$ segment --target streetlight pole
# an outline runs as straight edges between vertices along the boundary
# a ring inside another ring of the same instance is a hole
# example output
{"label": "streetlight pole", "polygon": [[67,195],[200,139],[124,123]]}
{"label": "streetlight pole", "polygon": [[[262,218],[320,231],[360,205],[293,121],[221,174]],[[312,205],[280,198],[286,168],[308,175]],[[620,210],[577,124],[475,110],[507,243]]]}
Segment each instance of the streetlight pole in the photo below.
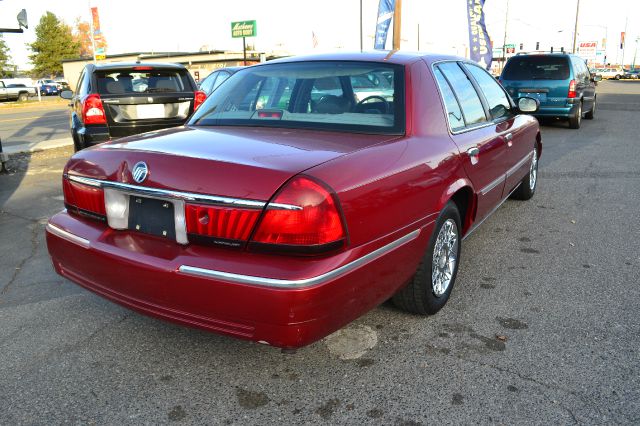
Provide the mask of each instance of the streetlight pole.
{"label": "streetlight pole", "polygon": [[359,8],[360,26],[360,51],[363,52],[363,2],[364,1],[360,0],[360,6],[359,4],[360,10]]}
{"label": "streetlight pole", "polygon": [[506,64],[506,55],[507,33],[508,24],[509,4],[509,0],[506,1],[505,23],[504,31],[503,46],[502,52],[503,54],[502,69],[504,69],[504,65]]}
{"label": "streetlight pole", "polygon": [[578,20],[579,16],[580,0],[577,0],[576,13],[574,30],[573,39],[573,44],[572,53],[576,53],[577,40],[578,32]]}

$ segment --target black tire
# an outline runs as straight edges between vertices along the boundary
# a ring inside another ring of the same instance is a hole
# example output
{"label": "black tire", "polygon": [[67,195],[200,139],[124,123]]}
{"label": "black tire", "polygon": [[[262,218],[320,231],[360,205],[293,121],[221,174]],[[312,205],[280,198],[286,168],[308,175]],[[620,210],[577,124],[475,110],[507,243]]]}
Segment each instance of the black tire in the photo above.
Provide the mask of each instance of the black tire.
{"label": "black tire", "polygon": [[[437,220],[426,251],[422,260],[410,282],[393,296],[392,300],[397,307],[408,312],[423,315],[429,315],[437,313],[447,302],[454,286],[460,261],[461,243],[461,220],[458,208],[453,201],[449,201],[441,212]],[[446,254],[446,259],[440,267],[450,271],[450,279],[445,289],[438,287],[441,291],[437,296],[432,278],[434,270],[433,265],[434,252],[438,238],[442,231],[444,236],[449,231],[455,232],[457,244],[442,251],[448,253],[455,252],[455,258],[452,265],[449,264],[450,256]]]}
{"label": "black tire", "polygon": [[20,93],[17,99],[18,102],[24,102],[28,100],[28,94],[26,93]]}
{"label": "black tire", "polygon": [[74,146],[74,152],[77,152],[83,149],[85,147],[81,145],[79,136],[78,136],[76,132],[72,132],[72,138]]}
{"label": "black tire", "polygon": [[569,119],[569,127],[572,129],[579,129],[581,125],[582,115],[582,106],[583,106],[582,102],[580,102],[574,113]]}
{"label": "black tire", "polygon": [[596,110],[597,98],[598,97],[594,97],[594,99],[592,107],[590,111],[586,113],[585,112],[584,118],[587,119],[591,120],[594,119]]}
{"label": "black tire", "polygon": [[614,78],[616,79],[614,80],[620,80],[621,78],[621,76],[620,75],[616,75]]}
{"label": "black tire", "polygon": [[511,197],[515,199],[522,200],[527,200],[531,199],[534,195],[537,187],[538,179],[538,161],[539,155],[536,146],[533,151],[534,157],[530,164],[529,173],[524,177],[520,183],[518,188],[514,192]]}

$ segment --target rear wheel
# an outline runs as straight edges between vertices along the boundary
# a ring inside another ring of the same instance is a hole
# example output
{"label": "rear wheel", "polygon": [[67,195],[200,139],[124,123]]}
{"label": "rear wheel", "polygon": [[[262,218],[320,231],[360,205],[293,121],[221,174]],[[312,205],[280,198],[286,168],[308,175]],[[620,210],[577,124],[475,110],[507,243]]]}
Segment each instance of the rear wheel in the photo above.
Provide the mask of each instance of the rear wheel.
{"label": "rear wheel", "polygon": [[594,119],[596,108],[596,104],[597,98],[594,98],[593,104],[591,110],[585,114],[584,118],[587,119]]}
{"label": "rear wheel", "polygon": [[538,164],[538,153],[536,148],[534,148],[532,153],[533,157],[531,162],[529,172],[522,180],[519,186],[516,191],[512,194],[512,198],[520,200],[528,200],[532,198],[535,192],[537,186]]}
{"label": "rear wheel", "polygon": [[450,201],[444,208],[436,221],[435,228],[429,242],[429,246],[415,274],[409,283],[393,296],[393,301],[396,306],[408,312],[419,314],[436,314],[447,302],[455,282],[458,268],[461,249],[461,218],[456,204]]}
{"label": "rear wheel", "polygon": [[569,119],[569,127],[572,129],[579,129],[581,125],[582,115],[582,102],[580,102],[574,113]]}
{"label": "rear wheel", "polygon": [[20,93],[17,100],[20,102],[24,102],[28,100],[28,95],[25,93]]}

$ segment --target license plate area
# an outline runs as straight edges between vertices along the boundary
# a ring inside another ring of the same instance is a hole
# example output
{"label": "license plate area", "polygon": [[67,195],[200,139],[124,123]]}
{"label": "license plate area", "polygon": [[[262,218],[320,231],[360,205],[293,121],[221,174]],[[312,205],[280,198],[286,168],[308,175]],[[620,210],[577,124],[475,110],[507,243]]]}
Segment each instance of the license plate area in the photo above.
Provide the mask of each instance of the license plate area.
{"label": "license plate area", "polygon": [[175,210],[174,203],[166,200],[150,198],[134,195],[129,195],[129,215],[128,219],[129,229],[132,230],[176,241]]}
{"label": "license plate area", "polygon": [[144,105],[136,105],[137,119],[150,119],[165,118],[165,104],[146,104]]}

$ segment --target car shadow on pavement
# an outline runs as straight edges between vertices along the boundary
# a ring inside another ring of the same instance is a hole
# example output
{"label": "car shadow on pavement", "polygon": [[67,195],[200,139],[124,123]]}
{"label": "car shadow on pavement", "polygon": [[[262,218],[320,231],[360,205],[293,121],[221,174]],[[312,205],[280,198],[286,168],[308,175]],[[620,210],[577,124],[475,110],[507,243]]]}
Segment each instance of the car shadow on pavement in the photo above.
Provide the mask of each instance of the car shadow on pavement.
{"label": "car shadow on pavement", "polygon": [[53,110],[47,112],[36,118],[20,121],[24,119],[8,119],[17,121],[11,122],[7,120],[3,130],[0,134],[6,150],[8,145],[25,144],[32,146],[37,142],[64,137],[68,137],[68,114],[66,110]]}

